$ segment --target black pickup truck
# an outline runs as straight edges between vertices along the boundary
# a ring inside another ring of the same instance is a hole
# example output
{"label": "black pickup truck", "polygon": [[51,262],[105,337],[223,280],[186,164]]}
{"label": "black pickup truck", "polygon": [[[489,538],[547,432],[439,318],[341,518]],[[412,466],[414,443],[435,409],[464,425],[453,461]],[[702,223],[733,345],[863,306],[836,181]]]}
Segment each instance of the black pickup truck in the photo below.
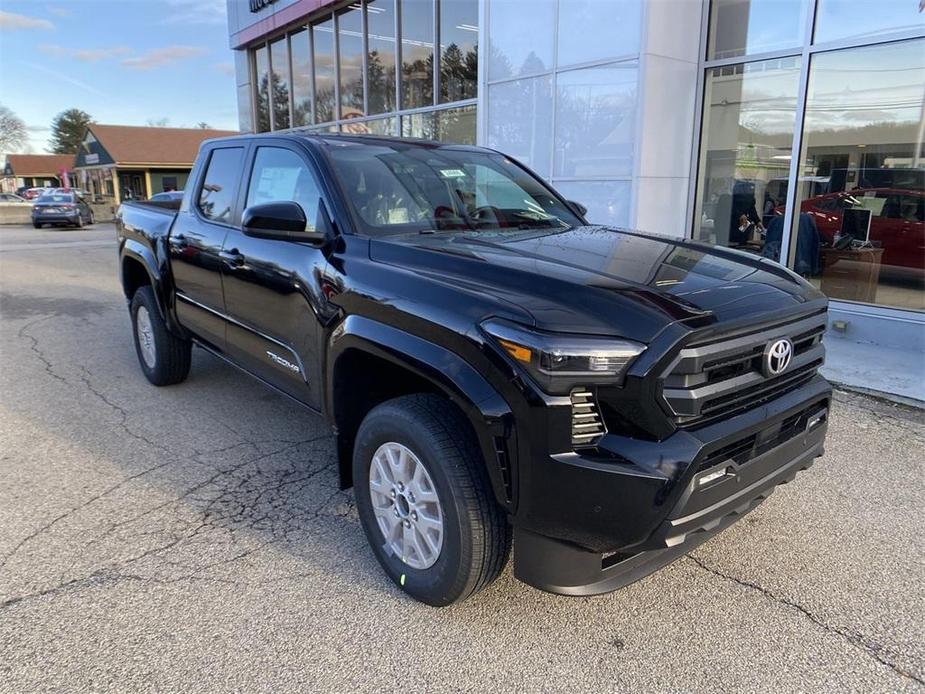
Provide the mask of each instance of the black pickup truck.
{"label": "black pickup truck", "polygon": [[412,597],[435,606],[458,602],[489,584],[502,570],[514,545],[514,576],[538,589],[583,596],[617,589],[674,560],[734,522],[823,453],[831,389],[817,371],[823,362],[827,299],[807,282],[778,264],[751,255],[672,238],[587,224],[581,204],[565,200],[528,169],[501,153],[481,148],[385,138],[291,133],[241,136],[204,142],[180,204],[124,203],[118,214],[120,269],[141,368],[153,385],[165,386],[185,380],[194,343],[326,418],[336,435],[341,484],[354,487],[358,513],[373,552],[390,578]]}

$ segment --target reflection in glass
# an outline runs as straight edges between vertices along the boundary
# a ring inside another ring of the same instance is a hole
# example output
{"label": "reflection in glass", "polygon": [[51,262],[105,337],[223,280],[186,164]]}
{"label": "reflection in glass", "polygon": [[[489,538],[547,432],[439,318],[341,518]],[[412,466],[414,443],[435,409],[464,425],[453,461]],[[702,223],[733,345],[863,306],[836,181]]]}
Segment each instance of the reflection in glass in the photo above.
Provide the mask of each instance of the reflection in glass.
{"label": "reflection in glass", "polygon": [[348,10],[338,15],[338,40],[340,87],[340,118],[347,119],[364,116],[363,53],[363,41],[362,10],[358,8]]}
{"label": "reflection in glass", "polygon": [[440,0],[440,103],[445,103],[475,98],[477,94],[478,6],[477,0]]}
{"label": "reflection in glass", "polygon": [[554,157],[554,175],[559,176],[578,177],[616,175],[631,175],[632,167],[638,73],[636,61],[563,72],[557,76],[556,125],[556,149]]}
{"label": "reflection in glass", "polygon": [[433,112],[418,113],[402,116],[401,119],[402,137],[411,137],[432,140],[436,139],[436,120]]}
{"label": "reflection in glass", "polygon": [[237,94],[239,121],[239,130],[245,133],[252,132],[254,127],[251,106],[251,85],[248,83],[237,87]]}
{"label": "reflection in glass", "polygon": [[476,106],[468,106],[462,108],[441,110],[435,113],[437,126],[436,139],[441,142],[450,143],[474,145],[476,141]]}
{"label": "reflection in glass", "polygon": [[488,87],[488,146],[504,152],[516,158],[542,176],[547,177],[551,176],[552,80],[549,75],[495,84]]}
{"label": "reflection in glass", "polygon": [[290,45],[292,68],[293,126],[297,127],[311,124],[311,71],[309,34],[307,29],[303,29],[290,35]]}
{"label": "reflection in glass", "polygon": [[799,81],[799,60],[795,58],[709,69],[705,79],[704,104],[694,229],[694,239],[759,253],[764,249],[763,232],[772,219],[783,215],[786,196]]}
{"label": "reflection in glass", "polygon": [[341,131],[346,133],[357,134],[367,134],[393,136],[397,136],[398,120],[396,117],[388,117],[361,121],[355,121],[343,124]]}
{"label": "reflection in glass", "polygon": [[812,3],[805,0],[712,0],[710,21],[708,53],[708,59],[719,59],[790,48],[802,47],[807,8]]}
{"label": "reflection in glass", "polygon": [[402,136],[426,139],[449,143],[462,144],[475,144],[476,120],[476,110],[475,105],[456,109],[446,109],[434,112],[418,113],[402,116]]}
{"label": "reflection in glass", "polygon": [[286,37],[270,43],[270,52],[272,75],[273,130],[290,128],[289,100],[290,92],[290,73]]}
{"label": "reflection in glass", "polygon": [[915,29],[921,30],[925,21],[922,3],[918,0],[879,0],[874,4],[867,6],[858,3],[858,0],[819,0],[815,23],[814,42],[818,43],[851,37],[862,37],[874,39],[879,35],[895,31]]}
{"label": "reflection in glass", "polygon": [[488,80],[495,80],[540,72],[551,69],[553,61],[556,8],[555,0],[534,0],[529,3],[529,11],[525,11],[524,0],[491,0],[488,6],[490,27],[516,27],[516,30],[491,32],[489,43],[488,68]]}
{"label": "reflection in glass", "polygon": [[395,110],[396,77],[395,0],[377,0],[367,3],[368,49],[368,110],[371,115]]}
{"label": "reflection in glass", "polygon": [[315,123],[321,123],[335,119],[335,72],[334,49],[334,29],[333,18],[313,26],[313,35],[314,51],[313,62],[315,82]]}
{"label": "reflection in glass", "polygon": [[641,33],[641,0],[623,0],[617,3],[604,0],[568,0],[566,4],[561,4],[558,19],[558,41],[557,62],[560,67],[629,55],[638,52]]}
{"label": "reflection in glass", "polygon": [[[925,90],[925,41],[919,40],[822,53],[811,58],[798,192],[800,214],[794,218],[792,262],[797,272],[814,278],[828,297],[925,311],[925,155],[923,105]],[[812,232],[817,240],[816,254],[812,256],[801,239]]]}
{"label": "reflection in glass", "polygon": [[234,208],[234,197],[241,169],[244,149],[238,147],[214,149],[211,155],[202,186],[200,190],[197,205],[201,213],[208,219],[225,223],[231,222]]}
{"label": "reflection in glass", "polygon": [[402,108],[414,108],[432,105],[434,101],[433,87],[434,71],[434,0],[403,0],[401,18],[402,92]]}
{"label": "reflection in glass", "polygon": [[256,132],[265,132],[270,130],[269,73],[269,61],[268,50],[266,46],[260,46],[254,53],[256,85],[255,105],[256,121]]}
{"label": "reflection in glass", "polygon": [[554,187],[564,198],[578,202],[587,207],[588,212],[585,216],[588,221],[595,224],[604,224],[624,227],[629,224],[629,212],[628,203],[631,197],[631,183],[627,181],[561,181],[555,183]]}

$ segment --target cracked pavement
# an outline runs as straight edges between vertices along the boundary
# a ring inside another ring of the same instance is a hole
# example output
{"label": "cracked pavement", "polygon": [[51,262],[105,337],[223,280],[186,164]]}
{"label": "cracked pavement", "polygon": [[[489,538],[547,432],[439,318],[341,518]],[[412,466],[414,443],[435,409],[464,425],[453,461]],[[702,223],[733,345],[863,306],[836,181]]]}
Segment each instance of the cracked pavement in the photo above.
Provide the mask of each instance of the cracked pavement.
{"label": "cracked pavement", "polygon": [[741,521],[684,559],[619,592],[590,599],[547,595],[516,582],[508,569],[494,585],[463,605],[441,611],[411,602],[386,580],[366,546],[350,492],[338,491],[333,440],[321,420],[201,351],[195,351],[191,376],[184,384],[159,390],[147,384],[137,366],[125,304],[118,285],[113,227],[101,224],[89,231],[0,229],[0,691],[376,691],[397,686],[418,691],[922,691],[925,687],[922,514],[923,413],[851,393],[837,393],[826,456]]}

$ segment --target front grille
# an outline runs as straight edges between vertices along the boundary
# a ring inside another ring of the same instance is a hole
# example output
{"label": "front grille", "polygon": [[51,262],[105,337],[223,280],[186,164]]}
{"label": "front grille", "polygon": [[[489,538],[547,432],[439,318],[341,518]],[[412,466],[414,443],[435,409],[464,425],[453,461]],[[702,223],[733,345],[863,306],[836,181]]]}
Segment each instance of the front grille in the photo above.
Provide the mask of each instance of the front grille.
{"label": "front grille", "polygon": [[571,392],[572,415],[571,432],[572,447],[581,448],[593,446],[596,442],[606,431],[593,394],[585,389],[576,389]]}
{"label": "front grille", "polygon": [[[826,325],[825,312],[801,320],[723,339],[692,343],[684,348],[663,378],[663,397],[675,423],[680,426],[699,424],[755,407],[800,387],[812,379],[825,359],[822,338]],[[765,376],[762,369],[765,348],[770,342],[784,337],[790,338],[794,347],[792,362],[784,373],[773,377]]]}
{"label": "front grille", "polygon": [[825,419],[826,405],[815,403],[809,407],[791,416],[761,432],[746,436],[709,453],[698,466],[698,471],[706,471],[722,463],[733,462],[740,466],[790,440],[813,426],[819,418]]}

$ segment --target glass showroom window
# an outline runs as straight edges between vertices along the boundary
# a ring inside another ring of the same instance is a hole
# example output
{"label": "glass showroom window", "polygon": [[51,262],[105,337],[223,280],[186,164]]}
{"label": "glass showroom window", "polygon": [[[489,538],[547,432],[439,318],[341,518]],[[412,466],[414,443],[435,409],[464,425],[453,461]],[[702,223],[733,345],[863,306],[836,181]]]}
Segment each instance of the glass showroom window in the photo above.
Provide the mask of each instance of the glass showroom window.
{"label": "glass showroom window", "polygon": [[273,116],[273,130],[290,128],[289,100],[291,89],[289,62],[286,36],[280,39],[270,43],[270,53],[272,82],[271,93]]}
{"label": "glass showroom window", "polygon": [[440,103],[446,103],[475,98],[477,94],[478,16],[478,5],[468,0],[442,0],[440,4]]}
{"label": "glass showroom window", "polygon": [[401,31],[401,53],[402,61],[401,80],[402,108],[407,109],[433,105],[434,55],[434,6],[432,0],[402,0]]}
{"label": "glass showroom window", "polygon": [[358,6],[337,15],[338,37],[338,53],[340,108],[340,118],[345,120],[365,116],[365,95],[363,75],[363,31],[362,10]]}
{"label": "glass showroom window", "polygon": [[[317,132],[364,132],[396,135],[402,132],[445,141],[475,143],[476,134],[475,109],[478,67],[478,0],[359,0],[334,13],[325,13],[309,26],[296,28],[287,35],[251,49],[258,86],[253,95],[260,131],[309,125]],[[435,37],[439,33],[441,50],[435,50]],[[435,102],[435,86],[439,84],[439,104]],[[434,27],[439,6],[440,27]]]}
{"label": "glass showroom window", "polygon": [[256,132],[265,132],[271,130],[269,91],[269,58],[267,46],[260,46],[254,53],[256,87],[255,102],[256,126]]}
{"label": "glass showroom window", "polygon": [[708,69],[705,79],[703,116],[694,229],[694,239],[760,253],[763,249],[763,232],[772,218],[783,214],[792,149],[800,71],[798,57],[756,62]]}
{"label": "glass showroom window", "polygon": [[313,56],[315,99],[315,123],[321,123],[334,120],[335,116],[335,87],[336,69],[334,51],[334,24],[333,19],[329,19],[313,26]]}
{"label": "glass showroom window", "polygon": [[708,59],[720,59],[788,49],[798,49],[802,46],[805,32],[806,14],[811,4],[805,0],[714,0],[712,4],[708,40]]}
{"label": "glass showroom window", "polygon": [[292,126],[297,127],[311,124],[311,76],[310,43],[309,32],[306,28],[290,34],[290,44],[292,71],[292,93],[293,111]]}
{"label": "glass showroom window", "polygon": [[604,2],[597,0],[532,0],[528,6],[520,0],[491,0],[487,7],[489,31],[486,136],[488,145],[510,153],[545,178],[549,178],[560,192],[588,207],[591,222],[625,225],[629,220],[629,200],[633,167],[638,101],[638,58],[642,1]]}
{"label": "glass showroom window", "polygon": [[368,51],[367,59],[368,111],[370,115],[387,113],[395,110],[396,82],[396,43],[395,32],[396,0],[376,0],[367,3]]}
{"label": "glass showroom window", "polygon": [[792,266],[800,273],[812,278],[830,298],[925,311],[925,156],[923,102],[925,98],[925,40],[913,40],[815,54],[811,59],[797,193],[799,214],[794,215],[791,248]]}

